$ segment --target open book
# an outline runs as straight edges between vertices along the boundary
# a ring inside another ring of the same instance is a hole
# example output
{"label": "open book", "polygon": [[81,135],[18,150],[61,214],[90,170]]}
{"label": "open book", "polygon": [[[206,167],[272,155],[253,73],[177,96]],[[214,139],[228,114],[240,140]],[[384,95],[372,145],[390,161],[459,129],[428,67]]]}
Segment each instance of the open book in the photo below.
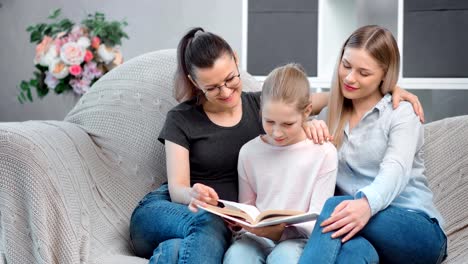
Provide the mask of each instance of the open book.
{"label": "open book", "polygon": [[280,224],[282,223],[291,224],[295,224],[314,220],[318,217],[318,213],[314,213],[292,210],[268,210],[261,212],[254,206],[219,199],[218,206],[208,204],[208,205],[204,207],[198,206],[202,209],[232,221],[251,227],[261,227]]}

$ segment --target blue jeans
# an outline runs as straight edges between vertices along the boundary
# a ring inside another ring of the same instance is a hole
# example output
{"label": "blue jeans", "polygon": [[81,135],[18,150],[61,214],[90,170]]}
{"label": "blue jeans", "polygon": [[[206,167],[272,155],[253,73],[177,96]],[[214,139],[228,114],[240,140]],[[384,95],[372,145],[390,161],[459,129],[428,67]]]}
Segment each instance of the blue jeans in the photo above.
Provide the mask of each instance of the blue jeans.
{"label": "blue jeans", "polygon": [[379,259],[381,263],[441,263],[446,256],[447,248],[447,239],[435,218],[428,217],[425,213],[412,211],[402,208],[391,206],[381,211],[372,217],[364,228],[352,239],[343,244],[340,239],[331,239],[332,232],[323,234],[320,225],[325,219],[329,218],[335,207],[344,200],[353,200],[351,196],[330,197],[324,206],[309,240],[300,259],[300,263],[378,263]]}
{"label": "blue jeans", "polygon": [[150,258],[150,263],[221,263],[225,251],[229,245],[231,237],[231,233],[221,218],[205,211],[200,210],[196,213],[191,212],[186,205],[171,202],[167,184],[165,184],[156,190],[147,194],[139,203],[132,215],[130,222],[130,237],[136,255],[141,257]]}
{"label": "blue jeans", "polygon": [[224,264],[242,264],[246,263],[253,264],[257,263],[259,264],[263,263],[272,264],[285,264],[292,263],[297,264],[307,240],[305,239],[291,239],[275,243],[268,239],[246,232],[239,235],[227,251],[224,257]]}

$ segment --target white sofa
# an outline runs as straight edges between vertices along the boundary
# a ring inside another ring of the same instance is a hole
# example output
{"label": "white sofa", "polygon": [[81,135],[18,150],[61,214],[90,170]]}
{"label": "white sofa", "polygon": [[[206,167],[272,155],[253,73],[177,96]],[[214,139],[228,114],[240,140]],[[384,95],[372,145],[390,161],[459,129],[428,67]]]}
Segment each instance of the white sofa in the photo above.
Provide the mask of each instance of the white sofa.
{"label": "white sofa", "polygon": [[[98,81],[89,92],[83,96],[64,121],[33,121],[13,123],[0,123],[0,264],[31,263],[147,263],[147,259],[135,258],[129,241],[129,218],[138,201],[148,192],[163,182],[166,176],[163,146],[156,139],[164,121],[166,112],[176,103],[172,97],[173,77],[176,67],[175,50],[163,50],[142,55],[127,62],[110,72]],[[449,238],[449,254],[447,263],[462,263],[468,259],[468,115],[441,120],[425,125],[425,155],[428,179],[435,195],[435,202],[446,220],[446,232]],[[258,90],[260,85],[248,73],[243,73],[244,90]]]}

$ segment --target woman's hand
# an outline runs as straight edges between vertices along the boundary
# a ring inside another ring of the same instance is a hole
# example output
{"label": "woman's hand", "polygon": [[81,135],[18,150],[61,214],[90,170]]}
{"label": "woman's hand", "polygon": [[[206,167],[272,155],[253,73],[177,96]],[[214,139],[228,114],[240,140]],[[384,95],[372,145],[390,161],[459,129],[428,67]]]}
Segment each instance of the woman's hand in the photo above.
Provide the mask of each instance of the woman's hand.
{"label": "woman's hand", "polygon": [[325,227],[322,232],[325,233],[336,230],[339,230],[332,234],[332,238],[342,237],[340,236],[346,235],[342,240],[343,243],[350,239],[363,228],[368,222],[371,216],[371,212],[369,204],[366,197],[360,199],[354,200],[347,200],[340,203],[335,209],[330,217],[321,224],[322,227]]}
{"label": "woman's hand", "polygon": [[308,121],[303,123],[303,128],[308,138],[314,141],[314,143],[318,144],[322,144],[325,142],[332,141],[333,137],[329,132],[328,128],[324,121],[322,120],[313,119],[313,120]]}
{"label": "woman's hand", "polygon": [[217,205],[219,197],[214,189],[205,185],[199,183],[195,183],[192,187],[189,192],[189,194],[191,198],[190,202],[188,206],[191,211],[193,212],[197,212],[198,210],[198,206],[204,207],[208,204],[215,205]]}
{"label": "woman's hand", "polygon": [[283,223],[282,224],[270,226],[253,228],[246,226],[242,225],[243,228],[249,232],[261,237],[265,237],[270,239],[274,241],[279,241],[286,226],[286,225],[287,224]]}
{"label": "woman's hand", "polygon": [[395,86],[394,90],[392,92],[392,98],[393,108],[396,109],[401,101],[406,101],[410,102],[413,106],[414,110],[416,114],[420,119],[423,124],[424,122],[424,111],[420,102],[417,96],[405,90],[398,86]]}

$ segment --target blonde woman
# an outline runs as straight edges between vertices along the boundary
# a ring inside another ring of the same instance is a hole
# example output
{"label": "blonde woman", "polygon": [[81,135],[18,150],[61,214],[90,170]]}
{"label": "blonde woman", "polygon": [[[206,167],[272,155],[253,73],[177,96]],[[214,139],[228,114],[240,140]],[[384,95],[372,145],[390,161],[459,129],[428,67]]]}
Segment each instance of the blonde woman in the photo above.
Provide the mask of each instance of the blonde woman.
{"label": "blonde woman", "polygon": [[[427,184],[422,154],[423,136],[423,127],[409,103],[403,101],[397,109],[392,108],[390,89],[397,83],[400,62],[397,44],[393,36],[387,29],[377,26],[365,26],[356,30],[345,42],[342,48],[332,84],[330,100],[328,106],[321,115],[326,117],[328,126],[338,151],[338,160],[337,189],[343,196],[332,197],[326,203],[301,258],[300,263],[375,263],[379,261],[385,263],[440,263],[446,256],[447,239],[440,225],[442,218],[432,202],[432,193]],[[316,120],[315,125],[319,131],[324,124]],[[323,135],[329,136],[326,130]]]}

